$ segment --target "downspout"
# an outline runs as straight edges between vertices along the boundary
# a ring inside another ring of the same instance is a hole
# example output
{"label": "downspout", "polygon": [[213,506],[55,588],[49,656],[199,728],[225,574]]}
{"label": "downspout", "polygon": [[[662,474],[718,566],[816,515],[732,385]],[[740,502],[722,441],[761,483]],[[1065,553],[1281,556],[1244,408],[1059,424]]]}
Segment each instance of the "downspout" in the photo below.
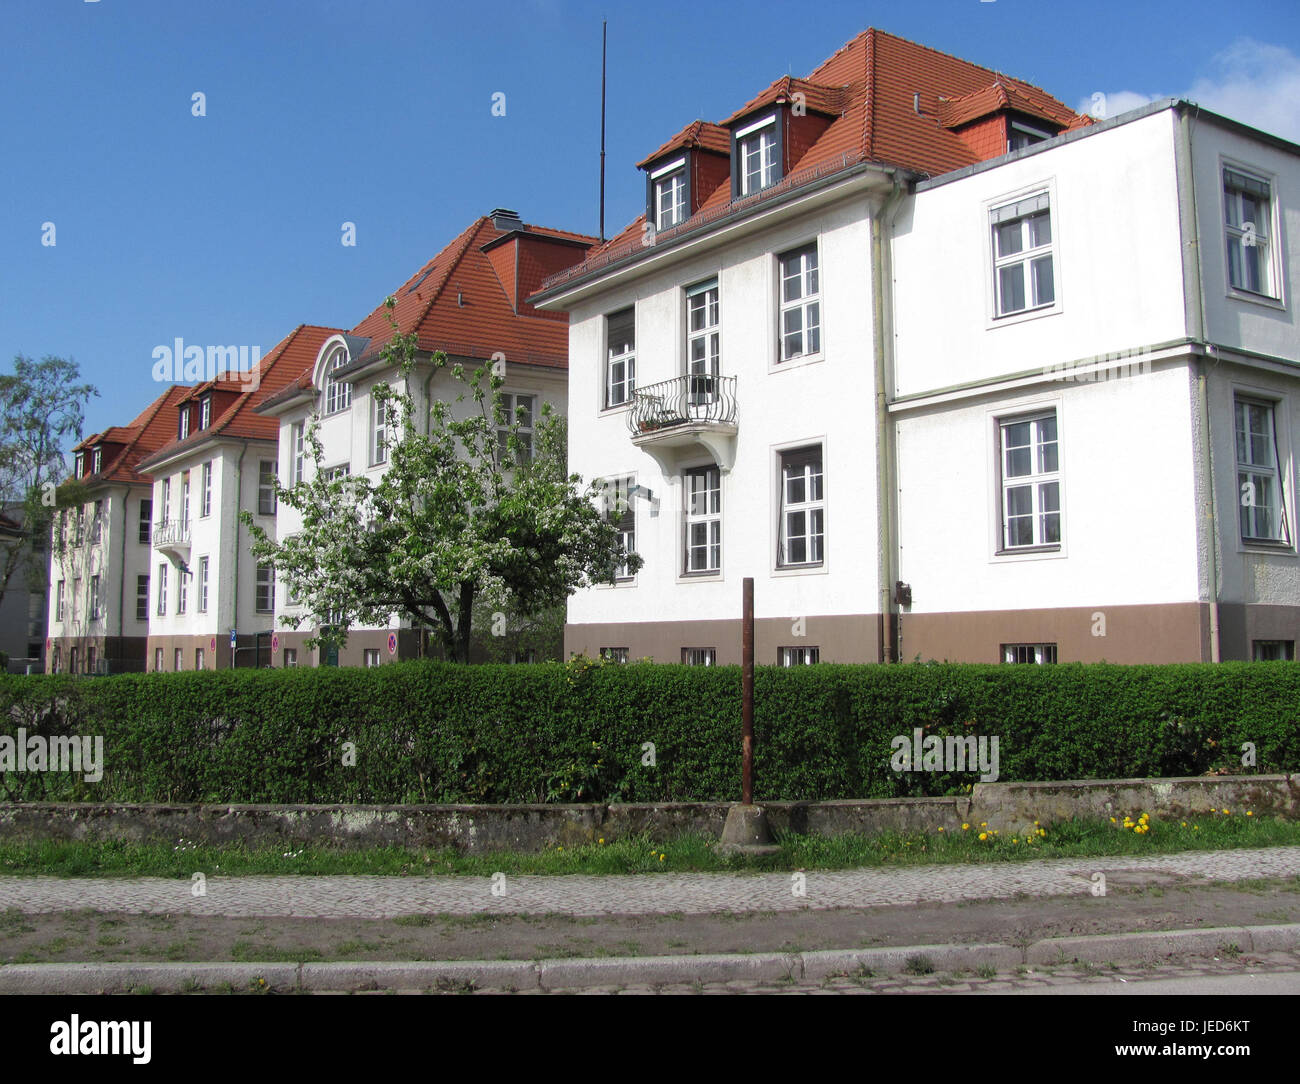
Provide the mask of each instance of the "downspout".
{"label": "downspout", "polygon": [[895,564],[892,545],[895,495],[891,459],[892,442],[888,435],[887,350],[892,363],[892,351],[886,344],[885,297],[886,264],[883,223],[890,222],[905,191],[896,174],[893,174],[891,191],[871,223],[872,305],[875,375],[875,410],[878,530],[877,534],[879,599],[878,604],[878,658],[880,662],[897,662],[897,631],[893,600]]}
{"label": "downspout", "polygon": [[[232,584],[232,600],[230,628],[237,630],[240,541],[240,513],[242,509],[242,466],[248,447],[248,441],[243,439],[241,453],[236,465],[236,505],[233,573]],[[231,669],[236,668],[237,642],[232,648]]]}
{"label": "downspout", "polygon": [[[1183,220],[1184,238],[1182,253],[1185,316],[1190,339],[1206,348],[1204,294],[1199,238],[1199,224],[1193,168],[1191,119],[1184,104],[1177,107],[1178,125],[1176,148],[1176,169],[1180,216]],[[1212,662],[1221,662],[1217,530],[1218,526],[1212,441],[1206,372],[1207,360],[1203,354],[1195,360],[1197,406],[1199,417],[1197,446],[1198,468],[1205,481],[1208,499],[1207,524],[1210,657]]]}
{"label": "downspout", "polygon": [[[118,580],[119,584],[118,624],[119,628],[116,647],[116,661],[121,668],[124,631],[124,596],[126,571],[125,558],[126,542],[129,520],[129,513],[130,485],[124,489],[122,514],[123,526],[121,534],[120,560]],[[147,647],[145,662],[147,670]]]}

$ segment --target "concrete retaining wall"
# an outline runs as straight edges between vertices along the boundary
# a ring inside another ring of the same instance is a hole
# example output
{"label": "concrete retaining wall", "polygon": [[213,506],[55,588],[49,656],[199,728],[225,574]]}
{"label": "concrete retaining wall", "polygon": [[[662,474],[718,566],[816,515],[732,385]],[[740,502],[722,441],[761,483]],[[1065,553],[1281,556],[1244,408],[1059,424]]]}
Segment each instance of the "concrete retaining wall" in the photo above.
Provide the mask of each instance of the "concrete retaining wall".
{"label": "concrete retaining wall", "polygon": [[[499,850],[539,851],[552,846],[614,839],[643,832],[663,843],[688,830],[719,837],[729,807],[727,803],[455,806],[265,805],[121,805],[0,802],[0,842],[64,840],[175,843],[179,838],[203,844],[243,844],[250,848],[285,844],[358,848],[387,845],[421,848],[453,847],[469,854]],[[1300,774],[1146,780],[1110,780],[976,784],[966,797],[763,803],[772,828],[829,836],[959,827],[962,822],[979,821],[1006,832],[1022,831],[1036,820],[1045,825],[1077,816],[1105,818],[1147,812],[1154,817],[1181,817],[1221,809],[1300,820]]]}

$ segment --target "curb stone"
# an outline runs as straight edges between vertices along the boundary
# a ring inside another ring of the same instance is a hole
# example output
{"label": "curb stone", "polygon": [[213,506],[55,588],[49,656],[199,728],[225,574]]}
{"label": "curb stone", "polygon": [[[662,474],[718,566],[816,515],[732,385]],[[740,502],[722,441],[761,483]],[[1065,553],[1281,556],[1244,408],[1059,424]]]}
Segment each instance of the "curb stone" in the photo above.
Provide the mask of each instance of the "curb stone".
{"label": "curb stone", "polygon": [[221,985],[244,991],[262,978],[271,993],[431,989],[443,983],[467,989],[566,989],[615,985],[654,985],[698,982],[816,980],[865,968],[888,974],[903,974],[909,957],[927,955],[936,972],[990,965],[1002,972],[1026,964],[1049,965],[1062,961],[1119,962],[1217,953],[1223,944],[1236,943],[1243,953],[1300,951],[1300,923],[1277,925],[1134,933],[1040,940],[1023,949],[1004,944],[932,945],[855,950],[826,950],[797,954],[771,953],[557,959],[533,961],[480,961],[266,964],[246,963],[0,964],[0,994],[66,994],[123,993],[139,986],[173,994],[197,987],[208,992]]}

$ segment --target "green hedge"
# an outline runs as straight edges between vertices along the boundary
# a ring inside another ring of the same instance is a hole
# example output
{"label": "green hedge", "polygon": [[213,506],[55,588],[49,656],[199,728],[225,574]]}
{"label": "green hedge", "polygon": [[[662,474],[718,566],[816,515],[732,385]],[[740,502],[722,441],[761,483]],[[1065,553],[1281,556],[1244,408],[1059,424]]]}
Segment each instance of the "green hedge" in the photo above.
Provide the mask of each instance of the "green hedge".
{"label": "green hedge", "polygon": [[[103,735],[107,770],[99,784],[65,773],[7,772],[0,779],[0,800],[322,803],[736,800],[739,796],[740,668],[649,664],[601,665],[578,660],[569,664],[461,666],[415,661],[369,669],[238,670],[212,673],[134,674],[95,679],[43,676],[0,676],[0,734]],[[1300,769],[1300,667],[1293,663],[1145,666],[829,665],[756,669],[757,796],[761,799],[837,799],[954,793],[977,779],[973,774],[897,773],[890,768],[891,739],[921,726],[928,733],[998,735],[1001,781],[1196,775],[1215,770],[1269,772]],[[1242,768],[1240,749],[1247,740],[1257,746],[1257,767]],[[344,766],[344,742],[356,743],[356,766]],[[655,765],[642,764],[646,742],[655,743]]]}

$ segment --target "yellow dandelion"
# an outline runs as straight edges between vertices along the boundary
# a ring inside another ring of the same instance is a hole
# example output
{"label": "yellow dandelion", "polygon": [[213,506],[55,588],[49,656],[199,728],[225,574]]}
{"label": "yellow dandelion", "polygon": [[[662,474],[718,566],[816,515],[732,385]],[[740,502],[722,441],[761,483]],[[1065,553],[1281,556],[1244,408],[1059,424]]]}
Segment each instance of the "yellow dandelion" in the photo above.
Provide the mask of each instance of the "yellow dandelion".
{"label": "yellow dandelion", "polygon": [[598,841],[600,844],[604,844],[605,840],[602,836]]}
{"label": "yellow dandelion", "polygon": [[964,831],[969,830],[970,826],[969,823],[963,823],[962,826],[962,830]]}
{"label": "yellow dandelion", "polygon": [[661,853],[659,857],[661,862],[665,860],[665,855]]}
{"label": "yellow dandelion", "polygon": [[940,833],[944,832],[945,829],[942,827],[938,827],[938,832]]}
{"label": "yellow dandelion", "polygon": [[988,839],[988,834],[985,832],[981,832],[978,837],[980,841],[984,841]]}
{"label": "yellow dandelion", "polygon": [[1253,816],[1253,811],[1247,811],[1245,815],[1249,817]]}
{"label": "yellow dandelion", "polygon": [[981,822],[980,827],[985,828],[987,828],[987,822]]}

